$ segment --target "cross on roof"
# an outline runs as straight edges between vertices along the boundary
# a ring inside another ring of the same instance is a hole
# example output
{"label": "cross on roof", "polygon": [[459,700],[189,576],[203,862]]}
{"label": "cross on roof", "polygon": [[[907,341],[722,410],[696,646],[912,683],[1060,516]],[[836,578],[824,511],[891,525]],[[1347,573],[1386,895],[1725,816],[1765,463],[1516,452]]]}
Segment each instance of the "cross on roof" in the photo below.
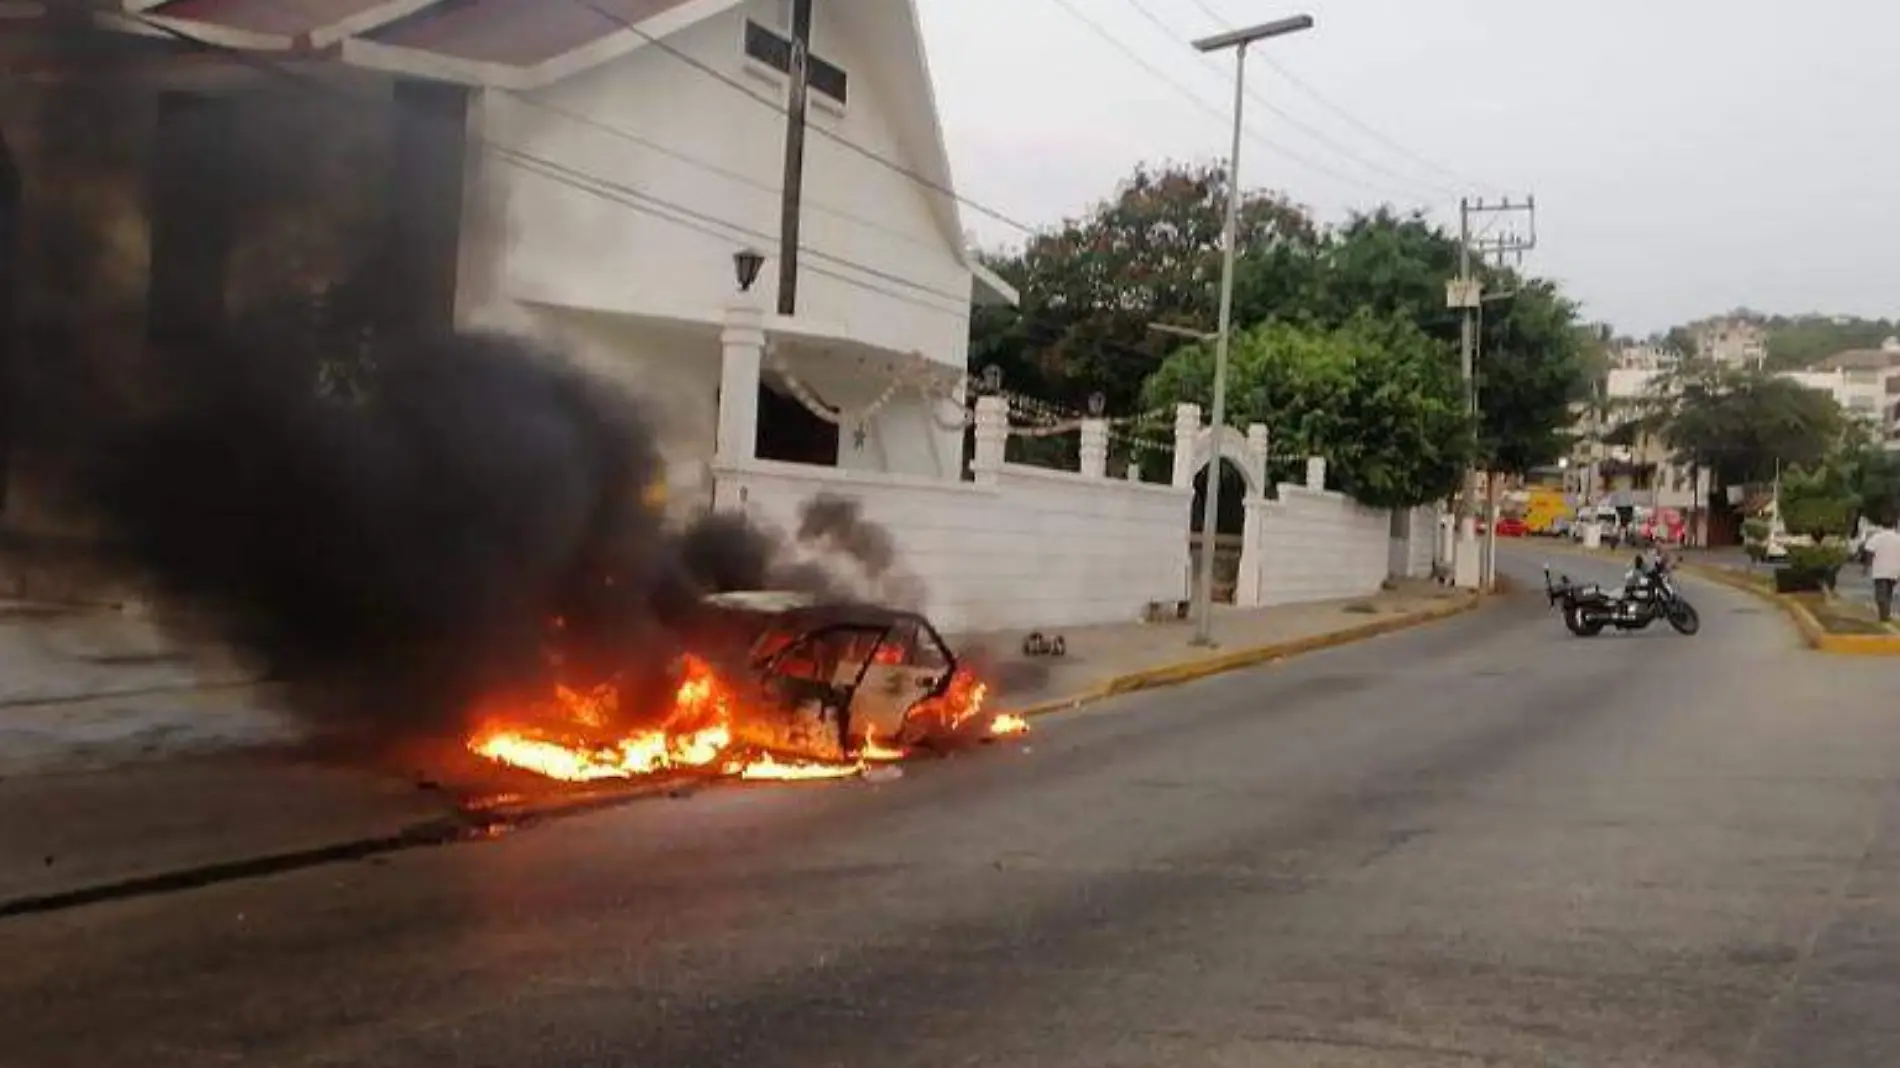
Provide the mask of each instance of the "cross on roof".
{"label": "cross on roof", "polygon": [[[744,49],[747,56],[787,76],[790,72],[793,45],[790,38],[749,19],[745,25]],[[845,71],[814,53],[807,54],[807,84],[809,88],[824,95],[839,104],[848,103],[848,76]]]}

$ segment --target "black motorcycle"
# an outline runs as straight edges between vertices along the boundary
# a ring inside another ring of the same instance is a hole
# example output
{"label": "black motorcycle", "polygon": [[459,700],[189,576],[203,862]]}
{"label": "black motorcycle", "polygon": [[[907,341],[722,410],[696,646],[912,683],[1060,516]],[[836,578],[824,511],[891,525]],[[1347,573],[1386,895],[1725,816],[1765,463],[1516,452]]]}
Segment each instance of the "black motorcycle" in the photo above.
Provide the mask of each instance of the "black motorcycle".
{"label": "black motorcycle", "polygon": [[1548,564],[1544,568],[1547,596],[1552,607],[1561,607],[1566,627],[1577,636],[1594,637],[1608,627],[1631,631],[1644,629],[1659,619],[1665,620],[1679,633],[1692,636],[1700,630],[1699,614],[1682,594],[1673,577],[1673,568],[1666,556],[1658,553],[1652,561],[1639,554],[1620,592],[1611,592],[1596,584],[1577,584],[1564,574],[1553,581]]}

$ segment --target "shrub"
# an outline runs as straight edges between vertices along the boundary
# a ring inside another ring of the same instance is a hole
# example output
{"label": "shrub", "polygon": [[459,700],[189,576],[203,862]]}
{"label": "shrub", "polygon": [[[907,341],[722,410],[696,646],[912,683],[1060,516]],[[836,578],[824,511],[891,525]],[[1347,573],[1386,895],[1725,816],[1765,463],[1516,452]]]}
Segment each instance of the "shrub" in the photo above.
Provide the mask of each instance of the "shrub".
{"label": "shrub", "polygon": [[1847,562],[1850,554],[1844,546],[1836,543],[1788,547],[1786,564],[1777,570],[1777,588],[1785,591],[1833,588],[1840,569]]}
{"label": "shrub", "polygon": [[1744,542],[1743,547],[1752,563],[1761,564],[1767,557],[1767,543],[1772,530],[1771,524],[1767,520],[1759,518],[1752,518],[1743,522],[1742,531]]}
{"label": "shrub", "polygon": [[1845,536],[1851,531],[1857,502],[1854,498],[1845,496],[1814,495],[1794,497],[1784,500],[1783,513],[1786,528],[1793,532],[1808,535],[1817,539]]}

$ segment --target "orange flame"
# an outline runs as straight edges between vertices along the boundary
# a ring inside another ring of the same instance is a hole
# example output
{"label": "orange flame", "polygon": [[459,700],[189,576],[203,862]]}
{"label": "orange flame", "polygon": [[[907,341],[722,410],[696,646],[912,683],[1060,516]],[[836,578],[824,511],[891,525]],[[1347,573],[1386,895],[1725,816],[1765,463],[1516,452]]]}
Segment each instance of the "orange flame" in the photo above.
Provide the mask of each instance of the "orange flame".
{"label": "orange flame", "polygon": [[957,671],[943,695],[920,703],[911,713],[911,719],[924,729],[948,735],[960,733],[980,712],[988,694],[988,687],[973,674],[966,671]]}
{"label": "orange flame", "polygon": [[780,782],[822,780],[854,777],[863,771],[862,764],[835,764],[783,762],[769,756],[762,756],[751,760],[738,763],[728,768],[728,773],[747,781],[769,781]]}
{"label": "orange flame", "polygon": [[[671,772],[702,771],[749,781],[800,781],[845,778],[861,774],[869,765],[901,761],[909,755],[908,748],[872,734],[848,760],[835,762],[788,760],[761,753],[734,751],[733,723],[739,700],[704,660],[688,655],[682,659],[683,678],[665,715],[656,727],[633,731],[609,742],[579,740],[584,734],[608,729],[618,716],[618,690],[610,684],[584,692],[558,687],[550,708],[538,709],[535,720],[572,726],[531,726],[498,718],[476,732],[467,743],[470,751],[491,761],[569,783],[625,780]],[[988,688],[972,674],[959,671],[943,695],[917,705],[910,718],[925,734],[958,734],[978,720]],[[1017,735],[1029,729],[1021,718],[1003,713],[988,720],[989,736]]]}
{"label": "orange flame", "polygon": [[1018,715],[1003,712],[992,719],[989,730],[990,736],[999,737],[1027,733],[1030,728],[1029,721]]}
{"label": "orange flame", "polygon": [[859,756],[864,763],[889,763],[903,760],[910,754],[905,748],[889,743],[872,733],[864,739]]}

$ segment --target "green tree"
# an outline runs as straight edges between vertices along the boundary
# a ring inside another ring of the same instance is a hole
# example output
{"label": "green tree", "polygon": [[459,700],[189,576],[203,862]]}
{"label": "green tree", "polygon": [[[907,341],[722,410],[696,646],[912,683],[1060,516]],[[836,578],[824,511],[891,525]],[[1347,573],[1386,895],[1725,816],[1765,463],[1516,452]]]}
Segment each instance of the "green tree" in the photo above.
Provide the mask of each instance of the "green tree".
{"label": "green tree", "polygon": [[1809,469],[1797,467],[1786,472],[1781,481],[1780,506],[1783,523],[1791,533],[1807,535],[1816,540],[1844,537],[1852,531],[1858,510],[1858,501],[1847,469],[1841,465],[1824,461]]}
{"label": "green tree", "polygon": [[[985,309],[973,319],[971,367],[997,363],[1010,387],[1080,409],[1092,392],[1103,392],[1112,411],[1128,412],[1138,399],[1143,383],[1180,341],[1150,330],[1150,322],[1166,322],[1206,330],[1216,325],[1223,256],[1222,234],[1228,190],[1225,169],[1217,165],[1140,166],[1112,197],[1086,215],[1035,237],[1016,253],[987,256],[988,265],[1021,291],[1021,309]],[[1237,299],[1237,321],[1247,323],[1265,307],[1284,309],[1301,295],[1322,235],[1307,214],[1275,194],[1245,193],[1239,215],[1238,256],[1250,280],[1245,301]]]}
{"label": "green tree", "polygon": [[1571,404],[1591,397],[1594,371],[1586,359],[1588,331],[1578,326],[1576,305],[1563,297],[1552,282],[1519,279],[1506,273],[1499,280],[1512,295],[1488,307],[1478,370],[1481,451],[1490,469],[1517,475],[1554,462],[1570,448]]}
{"label": "green tree", "polygon": [[1900,321],[1885,319],[1868,319],[1807,314],[1792,317],[1776,316],[1767,321],[1767,361],[1771,369],[1803,368],[1843,351],[1876,348],[1887,338],[1900,334]]}
{"label": "green tree", "polygon": [[[1404,507],[1443,498],[1455,488],[1467,459],[1471,433],[1460,381],[1444,348],[1409,321],[1362,314],[1331,330],[1277,320],[1236,335],[1230,356],[1230,403],[1234,423],[1263,422],[1272,429],[1275,454],[1324,456],[1336,487],[1373,507]],[[1195,345],[1174,354],[1146,384],[1144,402],[1156,406],[1185,402],[1208,404],[1211,393],[1213,354],[1209,346]]]}
{"label": "green tree", "polygon": [[1580,395],[1577,399],[1587,403],[1606,392],[1609,373],[1613,365],[1613,339],[1609,326],[1598,324],[1590,325],[1580,324],[1574,328],[1577,336],[1577,355]]}
{"label": "green tree", "polygon": [[1859,513],[1882,525],[1891,526],[1900,520],[1900,457],[1888,450],[1876,446],[1858,453],[1849,472],[1850,488],[1855,497]]}
{"label": "green tree", "polygon": [[1256,305],[1262,319],[1272,317],[1299,319],[1330,327],[1342,325],[1362,312],[1408,320],[1429,336],[1444,342],[1456,342],[1460,335],[1459,313],[1447,306],[1446,283],[1457,275],[1460,258],[1456,239],[1418,214],[1402,215],[1383,208],[1376,212],[1354,216],[1330,234],[1319,258],[1319,269],[1311,275],[1295,309]]}
{"label": "green tree", "polygon": [[[1522,279],[1515,272],[1481,267],[1476,270],[1491,296],[1480,319],[1480,350],[1476,369],[1483,459],[1494,469],[1517,474],[1554,462],[1567,450],[1571,403],[1588,397],[1593,369],[1585,359],[1592,332],[1579,324],[1576,307],[1550,282]],[[1461,258],[1457,238],[1418,214],[1403,215],[1385,209],[1354,217],[1330,235],[1305,301],[1290,318],[1334,328],[1363,313],[1404,319],[1444,346],[1454,367],[1460,367],[1461,315],[1446,305],[1446,284],[1457,276]]]}
{"label": "green tree", "polygon": [[1677,326],[1668,330],[1662,339],[1662,347],[1680,358],[1693,359],[1699,355],[1699,349],[1693,328],[1685,326]]}
{"label": "green tree", "polygon": [[1658,381],[1657,401],[1648,418],[1680,461],[1697,463],[1713,471],[1722,485],[1769,482],[1779,469],[1816,466],[1836,451],[1849,428],[1843,412],[1829,395],[1753,369],[1732,369],[1693,359]]}
{"label": "green tree", "polygon": [[1890,525],[1900,518],[1900,455],[1886,449],[1874,429],[1857,420],[1848,420],[1837,449],[1815,471],[1804,476],[1810,481],[1819,482],[1824,474],[1829,494],[1848,499],[1852,518],[1849,527],[1862,516],[1884,525]]}

